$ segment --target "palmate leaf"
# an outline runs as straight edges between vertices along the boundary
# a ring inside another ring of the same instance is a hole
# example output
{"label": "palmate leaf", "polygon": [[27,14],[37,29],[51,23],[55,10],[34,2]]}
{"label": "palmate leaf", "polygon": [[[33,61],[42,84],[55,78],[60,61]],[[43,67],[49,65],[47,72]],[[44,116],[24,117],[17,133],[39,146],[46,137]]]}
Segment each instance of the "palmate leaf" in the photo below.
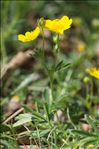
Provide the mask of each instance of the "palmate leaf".
{"label": "palmate leaf", "polygon": [[56,66],[56,70],[60,68],[63,63],[63,61],[60,61]]}
{"label": "palmate leaf", "polygon": [[62,61],[61,61],[56,65],[55,70],[56,71],[58,71],[66,68],[70,66],[70,63],[66,63]]}

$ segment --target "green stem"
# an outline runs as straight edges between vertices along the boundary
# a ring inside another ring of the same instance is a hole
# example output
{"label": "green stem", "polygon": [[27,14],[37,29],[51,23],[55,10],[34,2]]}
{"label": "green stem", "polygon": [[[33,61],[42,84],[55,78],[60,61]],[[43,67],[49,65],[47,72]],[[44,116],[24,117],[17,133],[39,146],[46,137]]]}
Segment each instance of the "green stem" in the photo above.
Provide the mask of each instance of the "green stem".
{"label": "green stem", "polygon": [[57,34],[57,40],[55,44],[57,48],[57,50],[55,52],[55,65],[57,65],[59,56],[60,50],[59,38],[59,34]]}
{"label": "green stem", "polygon": [[93,80],[91,80],[91,96],[90,107],[92,106],[92,100],[94,93],[93,86],[94,88],[93,84]]}
{"label": "green stem", "polygon": [[89,96],[88,97],[89,93],[88,84],[86,84],[86,104],[88,104]]}
{"label": "green stem", "polygon": [[58,45],[59,49],[60,48],[59,41],[59,34],[57,35],[58,37],[58,41],[57,39]]}
{"label": "green stem", "polygon": [[44,30],[42,26],[41,30],[42,28],[42,53],[43,65],[45,61],[45,60],[44,47],[45,46],[44,41]]}
{"label": "green stem", "polygon": [[42,26],[41,30],[42,28],[42,62],[44,69],[48,71],[48,70],[45,63],[45,55],[44,51],[45,47],[44,49],[45,45],[44,40],[44,30]]}
{"label": "green stem", "polygon": [[[53,86],[54,86],[53,82],[54,78],[54,71],[53,74],[50,74],[50,85],[52,96],[52,101],[54,101],[54,90]],[[60,50],[59,41],[59,34],[57,34],[57,39],[56,44],[58,48],[56,52],[55,53],[55,63],[54,61],[55,64],[53,65],[56,65],[58,60],[59,48]]]}
{"label": "green stem", "polygon": [[91,97],[92,97],[94,93],[93,92],[93,80],[91,80]]}
{"label": "green stem", "polygon": [[[54,101],[54,96],[53,89],[54,91],[53,86],[53,79],[54,78],[50,77],[50,85],[52,97],[52,101]],[[54,75],[54,74],[53,73],[53,75]]]}

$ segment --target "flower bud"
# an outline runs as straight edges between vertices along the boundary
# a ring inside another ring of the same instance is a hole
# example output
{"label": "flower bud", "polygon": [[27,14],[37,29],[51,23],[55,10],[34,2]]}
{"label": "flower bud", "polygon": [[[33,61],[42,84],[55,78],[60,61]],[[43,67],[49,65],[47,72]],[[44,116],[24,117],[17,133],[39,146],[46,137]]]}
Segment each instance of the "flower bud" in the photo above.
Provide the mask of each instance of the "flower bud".
{"label": "flower bud", "polygon": [[40,18],[38,22],[38,26],[44,27],[43,26],[45,25],[45,21],[43,17],[41,18]]}
{"label": "flower bud", "polygon": [[85,81],[83,82],[87,84],[90,80],[89,77],[84,77],[83,81]]}

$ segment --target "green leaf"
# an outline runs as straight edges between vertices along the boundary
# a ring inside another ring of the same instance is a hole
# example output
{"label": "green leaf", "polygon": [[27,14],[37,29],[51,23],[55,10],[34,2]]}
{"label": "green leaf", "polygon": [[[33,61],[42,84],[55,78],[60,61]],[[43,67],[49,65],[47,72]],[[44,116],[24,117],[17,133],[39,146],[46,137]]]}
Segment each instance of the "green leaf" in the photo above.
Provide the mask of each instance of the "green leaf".
{"label": "green leaf", "polygon": [[42,120],[47,121],[45,117],[44,119],[44,116],[41,114],[37,112],[33,111],[33,113],[32,113],[34,117],[40,120]]}
{"label": "green leaf", "polygon": [[23,105],[23,109],[24,108],[26,112],[30,112],[31,113],[34,111],[26,105]]}
{"label": "green leaf", "polygon": [[56,70],[60,68],[63,63],[63,60],[59,62],[56,66]]}
{"label": "green leaf", "polygon": [[33,138],[44,137],[47,135],[49,135],[47,134],[51,131],[48,129],[44,130],[39,130],[33,131],[32,136]]}
{"label": "green leaf", "polygon": [[64,69],[70,66],[70,63],[66,63],[62,61],[61,61],[56,65],[55,70],[58,71]]}
{"label": "green leaf", "polygon": [[0,127],[0,133],[8,131],[12,130],[11,129],[9,125],[1,124]]}
{"label": "green leaf", "polygon": [[97,141],[95,137],[86,137],[88,138],[84,138],[80,140],[78,144],[81,146],[86,146],[90,144],[94,144],[95,142],[95,145]]}
{"label": "green leaf", "polygon": [[16,127],[24,124],[28,122],[31,122],[32,120],[32,115],[27,113],[25,114],[21,114],[15,118],[18,120],[16,123],[14,123],[13,127]]}
{"label": "green leaf", "polygon": [[44,97],[45,101],[48,101],[49,97],[49,91],[47,87],[46,87],[44,91]]}
{"label": "green leaf", "polygon": [[92,137],[95,137],[97,135],[95,134],[86,132],[79,130],[72,130],[73,133],[78,135],[82,137],[90,137],[88,136]]}
{"label": "green leaf", "polygon": [[98,130],[96,125],[94,121],[95,120],[91,118],[91,116],[86,115],[87,122],[90,124],[96,133],[99,133],[99,130]]}
{"label": "green leaf", "polygon": [[24,88],[32,82],[33,82],[39,79],[40,78],[39,74],[35,73],[28,75],[27,78],[24,79],[20,84],[11,94],[14,94]]}

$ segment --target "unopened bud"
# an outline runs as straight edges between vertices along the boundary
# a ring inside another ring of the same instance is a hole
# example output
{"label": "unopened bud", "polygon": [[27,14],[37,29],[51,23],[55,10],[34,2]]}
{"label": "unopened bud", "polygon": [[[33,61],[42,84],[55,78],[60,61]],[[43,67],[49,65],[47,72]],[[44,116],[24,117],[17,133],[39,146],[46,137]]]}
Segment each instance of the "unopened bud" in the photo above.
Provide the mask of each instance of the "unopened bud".
{"label": "unopened bud", "polygon": [[38,26],[39,26],[43,27],[45,24],[45,20],[42,16],[42,18],[40,18],[38,22]]}
{"label": "unopened bud", "polygon": [[83,81],[85,81],[83,82],[87,84],[90,80],[89,77],[84,77]]}

